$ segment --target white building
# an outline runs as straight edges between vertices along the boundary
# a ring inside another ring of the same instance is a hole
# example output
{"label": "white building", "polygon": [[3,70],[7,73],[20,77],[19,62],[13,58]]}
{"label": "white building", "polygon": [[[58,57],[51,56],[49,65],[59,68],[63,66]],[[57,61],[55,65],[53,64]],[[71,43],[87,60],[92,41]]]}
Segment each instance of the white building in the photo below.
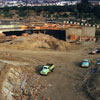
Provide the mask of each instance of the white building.
{"label": "white building", "polygon": [[79,1],[60,1],[62,2],[58,2],[55,4],[59,6],[70,5],[76,5],[76,4],[81,2]]}

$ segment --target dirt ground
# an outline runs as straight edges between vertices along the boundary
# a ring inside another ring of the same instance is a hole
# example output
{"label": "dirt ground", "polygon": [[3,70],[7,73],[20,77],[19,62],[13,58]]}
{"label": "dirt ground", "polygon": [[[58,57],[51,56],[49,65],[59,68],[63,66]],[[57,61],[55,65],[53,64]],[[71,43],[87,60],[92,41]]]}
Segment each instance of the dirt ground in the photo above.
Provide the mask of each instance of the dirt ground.
{"label": "dirt ground", "polygon": [[[82,86],[86,78],[91,67],[89,68],[80,68],[79,63],[85,58],[92,60],[93,60],[99,57],[100,55],[89,55],[88,53],[94,48],[98,47],[99,45],[99,43],[89,42],[84,42],[83,44],[77,45],[75,49],[71,49],[67,51],[54,51],[56,50],[50,51],[39,51],[23,50],[9,49],[0,47],[0,62],[10,64],[15,66],[20,66],[25,68],[26,72],[31,73],[33,73],[41,78],[42,84],[46,84],[48,86],[40,92],[37,100],[42,100],[44,96],[46,98],[48,98],[49,96],[50,100],[93,100],[83,91]],[[51,73],[47,76],[43,76],[39,75],[39,71],[38,68],[40,65],[44,65],[48,63],[52,63],[56,65],[54,72]],[[2,63],[1,66],[4,66]],[[34,74],[32,77],[34,78]],[[1,81],[1,85],[2,87],[2,83]],[[0,97],[2,97],[2,93],[1,95]],[[1,79],[1,75],[0,77]],[[30,100],[32,100],[31,98]]]}

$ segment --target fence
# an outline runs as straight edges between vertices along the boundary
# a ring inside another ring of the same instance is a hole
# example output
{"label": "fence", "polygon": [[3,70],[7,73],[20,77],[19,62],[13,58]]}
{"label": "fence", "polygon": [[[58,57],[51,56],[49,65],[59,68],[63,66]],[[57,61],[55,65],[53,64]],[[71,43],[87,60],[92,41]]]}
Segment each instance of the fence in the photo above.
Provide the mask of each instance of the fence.
{"label": "fence", "polygon": [[80,22],[72,21],[67,21],[67,24],[71,24],[84,26],[91,27],[93,27],[100,28],[100,25],[92,24]]}

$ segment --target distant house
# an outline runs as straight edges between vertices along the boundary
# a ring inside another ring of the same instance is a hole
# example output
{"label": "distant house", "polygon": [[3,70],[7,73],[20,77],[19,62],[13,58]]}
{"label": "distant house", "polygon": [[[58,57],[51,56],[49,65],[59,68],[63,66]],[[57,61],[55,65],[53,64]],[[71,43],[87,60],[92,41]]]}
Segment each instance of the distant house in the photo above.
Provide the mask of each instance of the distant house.
{"label": "distant house", "polygon": [[100,5],[100,1],[88,1],[93,5]]}
{"label": "distant house", "polygon": [[61,6],[68,5],[76,5],[76,4],[81,2],[79,1],[74,1],[68,0],[70,1],[64,1],[58,2],[55,4]]}

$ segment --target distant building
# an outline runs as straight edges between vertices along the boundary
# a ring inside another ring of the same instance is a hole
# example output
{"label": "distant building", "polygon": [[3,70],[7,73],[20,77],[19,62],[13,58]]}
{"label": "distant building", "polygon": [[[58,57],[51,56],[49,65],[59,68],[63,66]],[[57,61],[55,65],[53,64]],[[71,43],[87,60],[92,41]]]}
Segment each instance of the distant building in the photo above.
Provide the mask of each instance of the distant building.
{"label": "distant building", "polygon": [[[63,0],[65,1],[57,0],[0,0],[0,7],[2,8],[6,6],[7,7],[19,6],[17,7],[26,6],[60,6],[71,5],[75,5],[81,2],[81,0],[69,0],[67,1]],[[100,1],[90,0],[89,2],[93,5],[100,5]]]}
{"label": "distant building", "polygon": [[93,5],[100,5],[100,1],[88,1]]}
{"label": "distant building", "polygon": [[70,5],[75,5],[81,2],[79,1],[63,1],[55,3],[59,6]]}
{"label": "distant building", "polygon": [[7,7],[11,7],[16,6],[20,7],[21,6],[25,6],[25,3],[21,1],[12,0],[14,1],[9,0],[11,1],[0,1],[0,8]]}

